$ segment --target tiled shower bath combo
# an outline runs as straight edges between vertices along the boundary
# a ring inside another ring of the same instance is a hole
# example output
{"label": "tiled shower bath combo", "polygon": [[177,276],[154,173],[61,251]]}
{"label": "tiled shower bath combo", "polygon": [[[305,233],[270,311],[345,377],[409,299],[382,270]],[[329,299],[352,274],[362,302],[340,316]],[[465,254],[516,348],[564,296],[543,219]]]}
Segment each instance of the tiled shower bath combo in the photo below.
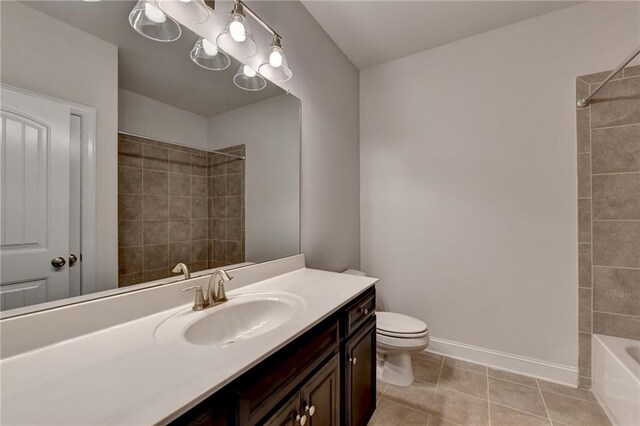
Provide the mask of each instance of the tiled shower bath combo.
{"label": "tiled shower bath combo", "polygon": [[[244,161],[214,153],[120,133],[118,143],[118,216],[119,234],[118,238],[119,282],[120,287],[168,277],[172,275],[171,269],[179,262],[187,264],[192,272],[244,262]],[[244,145],[220,150],[227,153],[244,156],[245,149]]]}
{"label": "tiled shower bath combo", "polygon": [[[577,108],[578,219],[579,285],[579,363],[580,387],[590,389],[592,376],[591,353],[593,335],[605,335],[640,340],[640,66],[625,68],[599,92],[587,108]],[[606,76],[608,72],[578,77],[576,83],[577,98],[582,98],[596,87]]]}

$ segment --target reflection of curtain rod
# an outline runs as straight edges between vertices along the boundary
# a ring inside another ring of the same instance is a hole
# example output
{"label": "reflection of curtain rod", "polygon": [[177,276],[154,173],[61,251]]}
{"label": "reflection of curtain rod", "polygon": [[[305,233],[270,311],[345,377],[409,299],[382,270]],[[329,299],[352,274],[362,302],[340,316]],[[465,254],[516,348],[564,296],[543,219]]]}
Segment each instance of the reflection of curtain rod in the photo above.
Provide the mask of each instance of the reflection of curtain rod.
{"label": "reflection of curtain rod", "polygon": [[[171,141],[160,139],[153,137],[153,138],[133,133],[122,131],[118,131],[119,134],[142,138],[161,142],[188,148],[198,149],[181,144]],[[222,151],[214,150],[209,151],[200,149],[202,151],[221,155],[242,160],[246,160],[246,156],[240,156],[223,152]]]}

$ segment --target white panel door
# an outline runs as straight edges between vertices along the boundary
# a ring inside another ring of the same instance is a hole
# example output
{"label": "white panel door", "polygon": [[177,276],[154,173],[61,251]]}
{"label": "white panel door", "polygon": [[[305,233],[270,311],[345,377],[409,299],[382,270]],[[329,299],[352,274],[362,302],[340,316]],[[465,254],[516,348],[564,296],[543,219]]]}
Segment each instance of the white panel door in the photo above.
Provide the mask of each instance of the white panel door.
{"label": "white panel door", "polygon": [[[68,266],[69,244],[69,157],[70,107],[3,87],[1,91],[1,120],[0,124],[1,142],[0,166],[2,170],[0,190],[0,302],[3,310],[69,297],[69,271]],[[65,259],[65,266],[55,268],[51,261],[58,257]]]}

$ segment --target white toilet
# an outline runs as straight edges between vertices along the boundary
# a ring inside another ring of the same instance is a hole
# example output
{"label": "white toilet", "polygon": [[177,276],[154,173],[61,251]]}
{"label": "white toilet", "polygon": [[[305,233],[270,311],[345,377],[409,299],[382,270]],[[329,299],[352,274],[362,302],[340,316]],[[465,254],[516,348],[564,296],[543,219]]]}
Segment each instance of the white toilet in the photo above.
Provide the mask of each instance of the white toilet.
{"label": "white toilet", "polygon": [[[428,327],[424,322],[415,318],[399,313],[376,311],[377,321],[376,327],[377,349],[377,378],[387,383],[399,386],[409,386],[414,380],[411,355],[422,351],[427,348],[430,341]],[[343,273],[354,275],[365,276],[365,272],[349,269]]]}
{"label": "white toilet", "polygon": [[411,355],[423,351],[428,345],[430,341],[428,327],[424,322],[409,316],[391,312],[376,312],[377,322],[377,375],[379,379],[387,383],[399,386],[409,386],[414,380]]}

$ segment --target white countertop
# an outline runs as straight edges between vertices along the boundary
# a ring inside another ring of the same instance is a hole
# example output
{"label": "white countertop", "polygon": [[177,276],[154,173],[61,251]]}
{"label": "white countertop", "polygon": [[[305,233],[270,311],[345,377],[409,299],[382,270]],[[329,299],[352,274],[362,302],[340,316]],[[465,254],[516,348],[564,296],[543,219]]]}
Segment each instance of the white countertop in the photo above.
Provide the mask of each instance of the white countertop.
{"label": "white countertop", "polygon": [[56,424],[73,425],[115,424],[142,425],[170,422],[288,343],[375,283],[376,279],[339,274],[309,269],[301,269],[228,292],[229,300],[239,294],[269,291],[285,291],[303,298],[305,307],[287,323],[265,334],[224,347],[192,345],[181,337],[159,341],[153,333],[162,321],[182,311],[190,309],[190,304],[167,310],[146,317],[5,359],[0,362],[1,381],[0,418],[3,425],[23,424],[27,425]]}

